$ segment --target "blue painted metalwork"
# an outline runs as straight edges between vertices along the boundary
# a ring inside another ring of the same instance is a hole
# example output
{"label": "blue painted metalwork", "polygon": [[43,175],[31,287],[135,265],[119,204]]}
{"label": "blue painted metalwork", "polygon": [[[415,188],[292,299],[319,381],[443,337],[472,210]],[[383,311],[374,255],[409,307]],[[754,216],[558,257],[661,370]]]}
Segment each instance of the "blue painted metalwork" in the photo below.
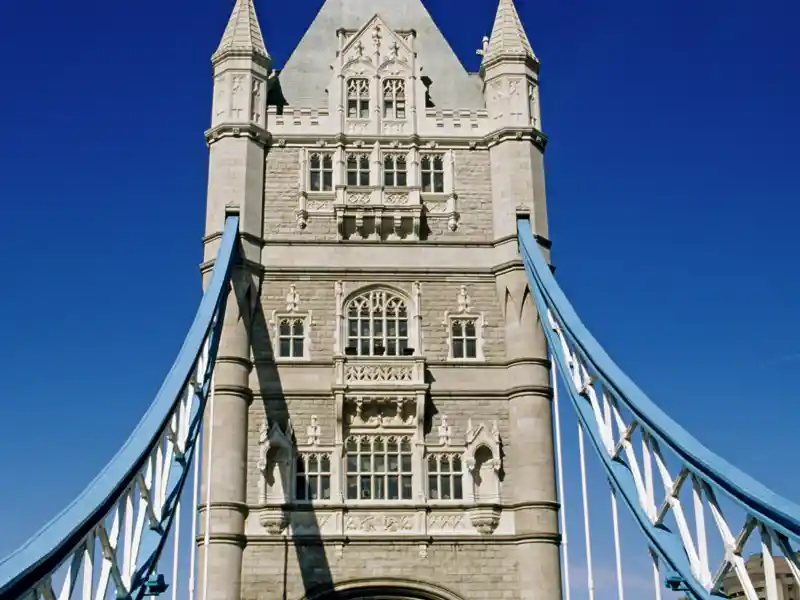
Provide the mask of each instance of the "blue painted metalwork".
{"label": "blue painted metalwork", "polygon": [[[0,598],[36,597],[39,593],[33,591],[61,565],[73,559],[76,572],[80,562],[78,551],[128,490],[132,489],[143,468],[164,436],[188,386],[196,401],[189,422],[185,449],[173,456],[163,507],[154,528],[144,528],[136,571],[126,595],[130,598],[137,598],[160,591],[166,583],[155,570],[173,521],[176,503],[187,477],[189,466],[195,453],[222,325],[232,266],[238,255],[238,216],[230,215],[227,219],[210,281],[185,340],[155,399],[131,435],[116,455],[85,490],[63,511],[19,548],[0,562]],[[207,354],[204,373],[194,383],[195,370],[205,350]]]}
{"label": "blue painted metalwork", "polygon": [[690,595],[699,600],[709,600],[716,596],[694,577],[684,546],[679,536],[662,524],[653,524],[642,507],[629,466],[621,457],[610,457],[605,448],[595,416],[583,392],[573,384],[570,363],[558,334],[548,324],[548,311],[583,363],[590,367],[592,381],[598,381],[623,406],[628,409],[644,431],[675,454],[687,469],[716,491],[721,491],[761,525],[766,526],[790,540],[800,540],[800,507],[775,493],[709,450],[661,410],[612,360],[585,327],[557,283],[533,235],[529,218],[519,217],[517,224],[519,248],[532,292],[555,363],[567,386],[569,395],[580,421],[604,467],[612,486],[628,507],[652,548],[664,562],[672,588],[683,583]]}

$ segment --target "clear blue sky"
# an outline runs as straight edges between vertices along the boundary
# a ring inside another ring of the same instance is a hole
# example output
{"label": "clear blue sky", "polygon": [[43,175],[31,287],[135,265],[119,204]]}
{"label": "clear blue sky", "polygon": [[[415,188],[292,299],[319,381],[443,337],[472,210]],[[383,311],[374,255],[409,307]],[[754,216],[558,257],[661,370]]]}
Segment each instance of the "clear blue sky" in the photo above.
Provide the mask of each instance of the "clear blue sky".
{"label": "clear blue sky", "polygon": [[[624,369],[673,416],[711,448],[790,498],[800,497],[794,461],[786,451],[796,435],[795,375],[800,367],[800,284],[796,230],[800,215],[800,125],[797,32],[800,4],[773,0],[613,0],[518,0],[519,11],[542,65],[543,124],[547,135],[548,198],[558,278],[589,328]],[[153,397],[180,344],[199,300],[207,157],[203,133],[210,119],[211,83],[210,59],[232,6],[231,0],[190,0],[121,2],[29,0],[0,3],[0,53],[5,57],[0,112],[5,117],[0,169],[3,235],[0,239],[4,283],[0,303],[0,379],[3,389],[0,404],[0,555],[4,555],[72,499],[114,453]],[[428,8],[468,69],[476,70],[481,36],[490,32],[495,0],[462,0],[454,14],[451,0],[428,0]],[[268,48],[281,67],[321,3],[260,1],[257,5]]]}

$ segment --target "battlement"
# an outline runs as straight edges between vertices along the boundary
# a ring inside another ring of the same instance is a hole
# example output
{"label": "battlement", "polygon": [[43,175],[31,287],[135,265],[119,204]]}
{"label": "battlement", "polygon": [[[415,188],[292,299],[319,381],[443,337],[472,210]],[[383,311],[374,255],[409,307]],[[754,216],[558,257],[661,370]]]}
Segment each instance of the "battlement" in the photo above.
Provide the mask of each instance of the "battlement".
{"label": "battlement", "polygon": [[268,126],[273,132],[282,133],[288,130],[299,130],[318,127],[326,125],[330,115],[329,109],[325,108],[294,107],[286,106],[281,110],[276,106],[267,106]]}

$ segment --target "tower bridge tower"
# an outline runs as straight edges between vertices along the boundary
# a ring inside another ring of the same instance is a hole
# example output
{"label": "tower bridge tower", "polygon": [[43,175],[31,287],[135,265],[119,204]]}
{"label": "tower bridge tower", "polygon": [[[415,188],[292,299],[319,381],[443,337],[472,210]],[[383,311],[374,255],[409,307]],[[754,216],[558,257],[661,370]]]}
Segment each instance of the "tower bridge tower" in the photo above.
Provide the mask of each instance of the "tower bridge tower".
{"label": "tower bridge tower", "polygon": [[209,600],[265,600],[348,597],[555,600],[562,598],[547,350],[517,250],[516,216],[526,212],[542,244],[548,244],[538,80],[538,63],[512,0],[499,0],[495,22],[483,48],[480,73],[467,73],[419,0],[327,0],[278,76],[273,70],[252,0],[237,0],[213,62],[214,86],[211,126],[206,135],[210,151],[205,267],[213,257],[226,210],[240,213],[242,256],[228,301],[215,378],[215,398],[205,423],[203,512],[210,511],[207,548],[201,540],[200,564],[209,565],[201,587]]}

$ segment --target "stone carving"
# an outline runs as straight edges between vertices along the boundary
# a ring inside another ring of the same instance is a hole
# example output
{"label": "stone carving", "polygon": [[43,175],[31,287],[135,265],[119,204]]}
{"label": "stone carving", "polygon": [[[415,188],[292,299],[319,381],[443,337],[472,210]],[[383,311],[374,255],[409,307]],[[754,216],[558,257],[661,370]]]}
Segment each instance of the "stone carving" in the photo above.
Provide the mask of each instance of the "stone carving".
{"label": "stone carving", "polygon": [[500,509],[496,506],[480,506],[469,511],[470,521],[477,531],[483,535],[488,535],[493,533],[499,524],[500,516]]}
{"label": "stone carving", "polygon": [[215,115],[219,117],[225,114],[227,108],[226,104],[226,95],[227,89],[225,83],[225,75],[220,75],[215,78],[214,86],[215,88],[215,98],[214,102],[215,110]]}
{"label": "stone carving", "polygon": [[428,558],[428,545],[425,543],[421,543],[418,547],[418,553],[420,558],[424,559]]}
{"label": "stone carving", "polygon": [[287,423],[287,429],[285,433],[276,422],[269,429],[264,422],[259,433],[259,459],[257,463],[257,467],[261,475],[259,479],[259,499],[261,503],[282,503],[287,501],[289,488],[290,467],[293,454],[292,431],[291,423]]}
{"label": "stone carving", "polygon": [[370,364],[368,365],[348,364],[345,370],[345,382],[350,383],[368,382],[373,383],[413,382],[413,369],[411,366],[399,365],[392,365]]}
{"label": "stone carving", "polygon": [[308,212],[333,212],[333,201],[331,200],[309,199],[307,202],[307,208]]}
{"label": "stone carving", "polygon": [[427,211],[431,214],[444,214],[448,212],[448,202],[426,202]]}
{"label": "stone carving", "polygon": [[458,308],[458,312],[463,313],[468,312],[471,307],[471,299],[467,292],[466,286],[462,285],[460,288],[457,301]]}
{"label": "stone carving", "polygon": [[347,193],[347,203],[361,205],[365,205],[370,203],[370,193]]}
{"label": "stone carving", "polygon": [[232,104],[231,113],[233,118],[238,120],[243,118],[242,112],[244,111],[243,101],[244,75],[238,74],[233,76],[232,85],[232,92],[231,96]]}
{"label": "stone carving", "polygon": [[463,514],[455,513],[432,513],[428,515],[427,524],[427,528],[429,532],[437,531],[452,532],[465,529],[468,527],[465,523]]}
{"label": "stone carving", "polygon": [[300,298],[298,293],[297,293],[295,284],[292,284],[289,286],[289,290],[286,296],[286,311],[292,313],[296,312],[298,309]]}
{"label": "stone carving", "polygon": [[392,205],[403,204],[407,204],[409,201],[409,195],[405,193],[386,193],[384,197],[384,203]]}
{"label": "stone carving", "polygon": [[395,135],[404,133],[406,123],[402,121],[385,121],[383,124],[383,130],[386,135]]}
{"label": "stone carving", "polygon": [[382,39],[382,34],[381,27],[380,23],[376,23],[372,33],[372,39],[375,52],[379,53]]}
{"label": "stone carving", "polygon": [[452,441],[452,427],[448,425],[447,417],[446,415],[442,415],[441,423],[438,427],[438,432],[439,444],[444,445],[450,445]]}
{"label": "stone carving", "polygon": [[331,519],[332,515],[329,513],[320,513],[316,511],[299,511],[291,513],[289,521],[293,535],[309,535],[313,536],[320,535],[326,525]]}
{"label": "stone carving", "polygon": [[262,93],[263,82],[255,78],[252,83],[251,104],[251,120],[257,123],[261,122],[262,115],[261,111]]}
{"label": "stone carving", "polygon": [[349,427],[371,427],[380,428],[387,427],[410,426],[414,424],[416,413],[416,404],[413,398],[407,397],[366,397],[358,396],[354,400],[348,399],[346,409],[346,419]]}
{"label": "stone carving", "polygon": [[280,535],[287,528],[289,521],[283,510],[279,509],[277,510],[264,511],[259,516],[259,522],[265,529],[268,534],[273,535]]}
{"label": "stone carving", "polygon": [[394,41],[390,44],[389,49],[389,55],[390,59],[397,59],[398,57],[399,52],[400,48],[399,44],[395,41]]}
{"label": "stone carving", "polygon": [[363,120],[349,120],[347,126],[348,124],[348,132],[354,134],[363,134],[366,132],[370,122]]}
{"label": "stone carving", "polygon": [[368,533],[379,533],[407,531],[413,531],[414,527],[414,514],[351,513],[345,516],[344,523],[344,529],[349,532]]}
{"label": "stone carving", "polygon": [[307,444],[310,446],[315,446],[320,443],[321,431],[321,427],[318,423],[318,419],[317,415],[312,415],[310,424],[307,428]]}
{"label": "stone carving", "polygon": [[490,428],[483,423],[474,428],[471,419],[469,419],[466,437],[466,448],[464,454],[464,462],[472,479],[473,498],[477,503],[499,501],[500,495],[500,482],[499,473],[502,467],[500,436],[497,426],[497,422],[493,421]]}

